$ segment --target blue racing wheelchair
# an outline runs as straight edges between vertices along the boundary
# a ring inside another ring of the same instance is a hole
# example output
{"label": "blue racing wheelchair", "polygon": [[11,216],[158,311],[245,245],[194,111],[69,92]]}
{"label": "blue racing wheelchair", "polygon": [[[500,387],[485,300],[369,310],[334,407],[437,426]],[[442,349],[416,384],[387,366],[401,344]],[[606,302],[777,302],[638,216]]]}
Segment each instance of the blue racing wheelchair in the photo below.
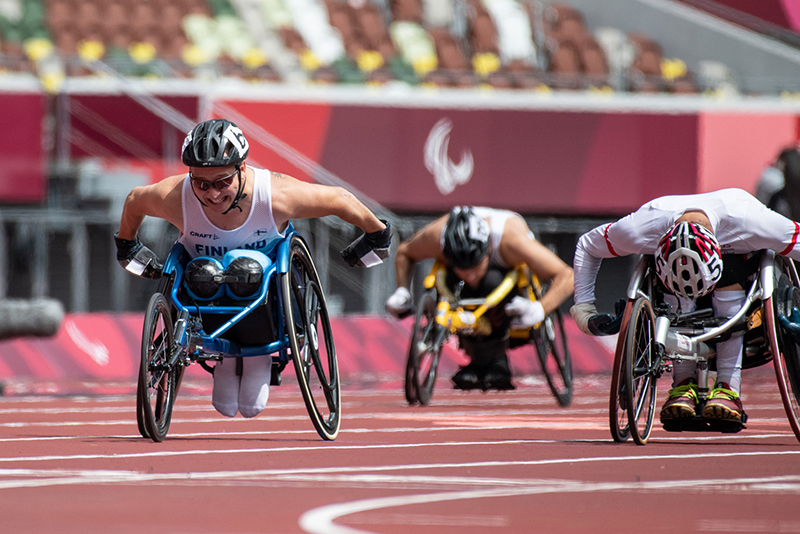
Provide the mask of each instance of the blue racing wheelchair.
{"label": "blue racing wheelchair", "polygon": [[280,373],[291,359],[307,410],[315,429],[324,440],[335,440],[340,428],[340,385],[336,352],[326,302],[316,269],[305,240],[290,226],[283,237],[268,256],[255,251],[241,251],[225,259],[247,258],[258,261],[263,269],[254,277],[247,274],[233,277],[215,272],[204,272],[206,281],[217,282],[213,294],[197,294],[187,283],[187,269],[192,263],[181,243],[174,244],[164,264],[160,288],[149,300],[144,322],[137,392],[137,424],[142,436],[159,443],[166,437],[171,421],[173,408],[184,370],[196,362],[208,371],[213,372],[212,362],[228,359],[272,354],[272,385],[280,385]]}

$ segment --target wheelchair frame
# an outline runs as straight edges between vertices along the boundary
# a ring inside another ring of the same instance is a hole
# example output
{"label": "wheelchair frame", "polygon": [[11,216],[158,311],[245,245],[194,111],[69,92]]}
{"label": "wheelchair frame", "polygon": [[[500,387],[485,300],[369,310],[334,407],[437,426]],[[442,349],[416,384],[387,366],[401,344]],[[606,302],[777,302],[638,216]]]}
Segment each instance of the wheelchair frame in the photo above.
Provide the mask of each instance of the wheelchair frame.
{"label": "wheelchair frame", "polygon": [[[541,299],[543,291],[538,279],[525,265],[518,266],[508,272],[501,283],[484,299],[460,299],[460,289],[455,294],[446,286],[445,279],[448,271],[443,263],[436,261],[424,281],[425,290],[418,301],[407,359],[404,388],[406,400],[411,404],[429,405],[437,375],[441,352],[450,335],[465,332],[487,333],[492,329],[484,313],[497,305],[516,287],[524,291],[531,300]],[[573,396],[571,360],[564,329],[562,312],[558,309],[549,314],[541,323],[529,329],[510,331],[510,337],[530,341],[534,346],[549,387],[561,406],[569,406]]]}
{"label": "wheelchair frame", "polygon": [[[679,315],[669,313],[668,307],[653,302],[657,285],[651,256],[641,256],[627,289],[627,299],[616,348],[611,383],[609,410],[610,431],[615,442],[625,442],[630,436],[637,445],[645,445],[651,435],[657,396],[657,380],[662,374],[671,370],[673,361],[683,360],[696,361],[698,369],[698,408],[702,407],[708,396],[708,374],[716,356],[715,344],[734,335],[744,335],[743,370],[773,361],[782,401],[794,434],[800,440],[800,348],[788,334],[784,333],[776,321],[778,312],[788,315],[792,306],[800,305],[800,279],[793,261],[769,251],[762,251],[758,271],[741,308],[730,319],[715,318],[710,309]],[[741,423],[706,419],[697,417],[665,422],[664,429],[670,431],[706,431],[737,432],[745,428],[746,416]]]}
{"label": "wheelchair frame", "polygon": [[[341,413],[338,362],[325,299],[314,263],[305,240],[290,226],[269,257],[274,261],[265,269],[260,289],[254,299],[241,306],[230,305],[220,306],[211,303],[185,305],[179,297],[184,267],[185,250],[181,244],[175,242],[165,262],[160,289],[150,298],[144,322],[137,394],[137,422],[141,436],[160,442],[165,438],[171,421],[174,404],[185,368],[197,362],[210,371],[209,361],[219,361],[224,358],[273,354],[273,385],[279,384],[275,370],[282,370],[291,357],[306,407],[316,431],[325,440],[334,440],[339,432]],[[242,346],[222,336],[234,325],[241,321],[262,304],[268,305],[276,339],[262,346]],[[202,314],[233,314],[230,318],[213,332],[207,334],[202,327]],[[275,288],[277,295],[270,300],[270,288]]]}

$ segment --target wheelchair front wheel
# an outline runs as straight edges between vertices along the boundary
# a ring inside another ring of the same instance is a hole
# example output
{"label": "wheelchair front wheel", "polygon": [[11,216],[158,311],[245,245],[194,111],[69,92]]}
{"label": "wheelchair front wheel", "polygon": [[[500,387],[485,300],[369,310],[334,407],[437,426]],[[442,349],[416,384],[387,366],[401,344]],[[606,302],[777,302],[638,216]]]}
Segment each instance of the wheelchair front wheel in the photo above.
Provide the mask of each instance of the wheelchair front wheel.
{"label": "wheelchair front wheel", "polygon": [[620,443],[627,441],[631,434],[628,422],[627,408],[628,402],[628,392],[624,378],[625,370],[623,363],[623,355],[626,350],[626,340],[629,327],[633,301],[629,300],[626,305],[617,342],[611,380],[609,410],[609,420],[612,437],[615,442]]}
{"label": "wheelchair front wheel", "polygon": [[563,324],[563,315],[560,310],[556,310],[545,318],[540,327],[532,332],[533,343],[535,348],[544,374],[549,387],[560,406],[569,406],[573,396],[572,371],[571,357],[568,349],[566,333]]}
{"label": "wheelchair front wheel", "polygon": [[623,366],[625,388],[628,393],[626,407],[630,433],[637,445],[645,445],[651,434],[656,403],[657,375],[659,364],[655,336],[655,316],[649,300],[640,296],[634,303],[631,311],[630,320],[626,334],[625,347],[623,354]]}
{"label": "wheelchair front wheel", "polygon": [[141,355],[137,388],[137,422],[142,437],[148,437],[156,442],[160,442],[165,438],[170,425],[176,392],[176,385],[180,372],[177,365],[168,369],[168,363],[173,342],[173,326],[169,306],[163,294],[155,293],[151,298],[148,305],[143,328]]}
{"label": "wheelchair front wheel", "polygon": [[341,412],[340,384],[336,352],[326,303],[317,272],[306,244],[299,236],[292,236],[290,245],[288,273],[282,275],[282,289],[284,313],[292,358],[301,392],[309,415],[318,434],[325,440],[334,440],[339,433]]}
{"label": "wheelchair front wheel", "polygon": [[785,332],[777,321],[777,314],[789,316],[794,306],[800,308],[800,280],[794,264],[791,259],[778,257],[775,264],[776,283],[773,295],[765,304],[767,315],[767,328],[771,351],[773,355],[773,364],[783,405],[795,437],[800,441],[800,348],[791,335]]}
{"label": "wheelchair front wheel", "polygon": [[429,405],[437,375],[439,359],[443,343],[438,339],[440,331],[435,319],[437,298],[435,290],[428,290],[423,294],[417,307],[408,356],[406,369],[405,388],[406,399],[409,404],[416,404]]}

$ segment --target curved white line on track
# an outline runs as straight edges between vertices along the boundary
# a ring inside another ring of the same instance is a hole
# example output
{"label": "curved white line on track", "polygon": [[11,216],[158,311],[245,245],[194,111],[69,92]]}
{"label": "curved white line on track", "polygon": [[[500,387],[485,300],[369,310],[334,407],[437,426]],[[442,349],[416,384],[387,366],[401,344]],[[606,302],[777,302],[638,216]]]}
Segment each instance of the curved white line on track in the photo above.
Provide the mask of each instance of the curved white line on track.
{"label": "curved white line on track", "polygon": [[565,481],[558,481],[519,488],[485,489],[390,497],[375,498],[323,506],[304,513],[299,520],[299,526],[310,534],[374,534],[372,532],[335,524],[335,520],[355,513],[415,504],[485,498],[508,497],[549,493],[585,492],[604,491],[638,491],[673,489],[679,488],[697,490],[727,486],[739,486],[738,490],[745,491],[753,487],[761,487],[777,485],[773,491],[781,491],[787,482],[797,485],[800,476],[778,476],[776,477],[706,480],[681,480],[644,482],[592,483]]}

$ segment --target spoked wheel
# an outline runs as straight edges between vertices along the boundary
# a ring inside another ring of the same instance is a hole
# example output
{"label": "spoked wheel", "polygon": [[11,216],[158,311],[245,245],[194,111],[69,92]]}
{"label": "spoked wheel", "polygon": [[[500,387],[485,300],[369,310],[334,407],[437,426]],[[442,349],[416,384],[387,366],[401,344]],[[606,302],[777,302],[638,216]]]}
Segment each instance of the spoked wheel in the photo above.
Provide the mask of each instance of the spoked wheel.
{"label": "spoked wheel", "polygon": [[630,433],[637,445],[645,445],[651,433],[654,416],[656,397],[658,370],[660,363],[655,337],[655,316],[649,300],[640,296],[634,303],[631,311],[630,320],[626,334],[625,347],[622,360],[622,367],[626,392],[630,392],[627,398],[626,407]]}
{"label": "spoked wheel", "polygon": [[627,409],[629,396],[624,378],[625,370],[623,363],[623,355],[626,349],[626,339],[629,326],[633,301],[629,300],[626,305],[617,342],[611,380],[609,411],[610,430],[614,441],[620,443],[625,442],[630,436],[630,428],[628,421]]}
{"label": "spoked wheel", "polygon": [[305,242],[298,236],[293,236],[290,244],[289,261],[289,272],[282,276],[283,305],[292,358],[306,408],[317,432],[324,440],[334,440],[339,433],[341,412],[340,386],[337,357],[326,303],[316,270]]}
{"label": "spoked wheel", "polygon": [[548,385],[560,406],[568,406],[571,402],[573,396],[572,369],[571,359],[568,348],[566,335],[563,325],[563,316],[561,310],[556,310],[545,318],[540,327],[533,331],[533,342]]}
{"label": "spoked wheel", "polygon": [[418,305],[408,355],[406,370],[405,388],[406,400],[411,404],[419,403],[423,405],[429,405],[437,375],[439,361],[443,343],[440,338],[440,330],[435,320],[437,298],[435,290],[429,290],[423,294]]}
{"label": "spoked wheel", "polygon": [[775,262],[775,274],[776,282],[772,297],[764,304],[767,311],[767,327],[770,339],[770,345],[773,356],[773,363],[783,404],[791,426],[796,437],[800,442],[800,348],[791,335],[784,331],[778,320],[778,314],[790,316],[793,307],[800,309],[800,281],[793,261],[779,256]]}
{"label": "spoked wheel", "polygon": [[157,442],[161,442],[168,432],[175,400],[176,384],[180,374],[179,365],[168,368],[170,350],[173,344],[173,325],[168,304],[163,294],[155,293],[149,301],[144,323],[137,395],[137,421],[141,434]]}

